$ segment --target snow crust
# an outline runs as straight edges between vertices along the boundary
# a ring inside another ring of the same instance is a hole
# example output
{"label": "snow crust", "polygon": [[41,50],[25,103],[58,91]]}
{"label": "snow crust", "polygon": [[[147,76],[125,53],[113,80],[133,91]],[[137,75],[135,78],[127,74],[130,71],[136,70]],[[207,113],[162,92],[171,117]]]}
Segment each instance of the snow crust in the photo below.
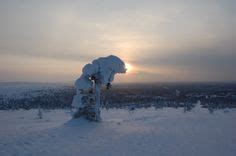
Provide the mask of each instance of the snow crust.
{"label": "snow crust", "polygon": [[236,109],[231,109],[226,113],[222,110],[215,111],[213,114],[209,114],[207,110],[199,107],[195,107],[192,112],[184,113],[182,109],[167,108],[155,110],[154,108],[144,109],[139,109],[131,112],[123,109],[102,110],[101,114],[103,121],[102,123],[89,122],[84,119],[71,119],[70,112],[66,110],[43,111],[43,119],[37,119],[37,110],[23,111],[25,110],[15,111],[0,111],[0,156],[18,155],[22,156],[33,155],[57,155],[62,156],[69,155],[73,156],[82,155],[90,156],[94,155],[103,156],[118,156],[122,155],[133,156],[154,156],[158,155],[165,156],[210,156],[236,156]]}

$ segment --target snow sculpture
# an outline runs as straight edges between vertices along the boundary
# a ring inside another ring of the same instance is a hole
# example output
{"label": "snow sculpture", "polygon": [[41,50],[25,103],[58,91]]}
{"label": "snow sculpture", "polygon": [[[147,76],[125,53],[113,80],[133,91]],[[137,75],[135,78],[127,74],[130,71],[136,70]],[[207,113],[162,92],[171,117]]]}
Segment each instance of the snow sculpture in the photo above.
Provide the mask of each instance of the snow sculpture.
{"label": "snow sculpture", "polygon": [[107,57],[102,57],[95,60],[90,64],[86,64],[83,68],[82,71],[82,75],[76,80],[75,84],[76,90],[76,94],[73,98],[72,106],[76,108],[76,111],[73,116],[76,118],[83,116],[92,121],[100,121],[100,93],[101,87],[102,85],[106,85],[107,90],[111,87],[111,83],[114,79],[115,74],[120,73],[126,73],[125,63],[119,58],[115,56],[111,55]]}

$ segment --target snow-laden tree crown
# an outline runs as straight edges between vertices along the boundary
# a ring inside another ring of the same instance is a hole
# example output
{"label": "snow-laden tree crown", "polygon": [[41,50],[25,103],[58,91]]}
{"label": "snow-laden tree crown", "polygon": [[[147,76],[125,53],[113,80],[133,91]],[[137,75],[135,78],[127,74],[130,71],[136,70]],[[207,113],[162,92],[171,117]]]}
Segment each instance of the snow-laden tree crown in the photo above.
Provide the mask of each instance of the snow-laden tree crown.
{"label": "snow-laden tree crown", "polygon": [[126,73],[127,68],[126,70],[125,64],[119,57],[112,55],[111,55],[107,57],[101,57],[92,61],[92,63],[87,64],[83,67],[82,72],[83,72],[79,79],[75,82],[75,85],[77,89],[87,89],[92,88],[92,83],[91,79],[97,80],[101,82],[100,83],[105,85],[112,82],[114,79],[115,74],[120,73]]}

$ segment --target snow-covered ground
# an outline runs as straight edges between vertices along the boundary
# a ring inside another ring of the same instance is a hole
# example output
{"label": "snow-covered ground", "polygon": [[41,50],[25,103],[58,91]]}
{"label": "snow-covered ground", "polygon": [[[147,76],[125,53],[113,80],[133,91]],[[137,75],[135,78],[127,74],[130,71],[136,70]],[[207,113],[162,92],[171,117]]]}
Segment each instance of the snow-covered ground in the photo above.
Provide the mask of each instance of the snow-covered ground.
{"label": "snow-covered ground", "polygon": [[137,155],[185,156],[236,156],[236,110],[232,109],[228,111],[219,110],[210,115],[206,109],[195,107],[192,112],[183,113],[183,109],[178,109],[168,108],[156,110],[153,108],[143,109],[139,109],[132,112],[120,109],[108,110],[103,110],[102,115],[103,121],[100,123],[89,122],[83,119],[71,120],[70,111],[66,110],[54,110],[43,112],[43,119],[37,119],[37,110],[33,110],[27,111],[23,110],[13,111],[0,111],[0,156],[11,155],[64,155],[78,155],[82,156],[93,155],[108,156],[113,155],[122,156],[120,155],[137,156]]}

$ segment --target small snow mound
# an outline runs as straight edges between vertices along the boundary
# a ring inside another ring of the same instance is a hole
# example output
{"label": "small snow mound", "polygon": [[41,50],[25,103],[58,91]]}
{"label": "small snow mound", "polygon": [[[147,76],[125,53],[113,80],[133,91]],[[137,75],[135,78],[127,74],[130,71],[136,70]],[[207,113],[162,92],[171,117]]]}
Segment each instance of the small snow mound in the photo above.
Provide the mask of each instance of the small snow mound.
{"label": "small snow mound", "polygon": [[70,120],[63,124],[66,126],[72,127],[75,126],[81,126],[86,124],[90,122],[83,117],[80,118],[74,119],[74,118]]}

